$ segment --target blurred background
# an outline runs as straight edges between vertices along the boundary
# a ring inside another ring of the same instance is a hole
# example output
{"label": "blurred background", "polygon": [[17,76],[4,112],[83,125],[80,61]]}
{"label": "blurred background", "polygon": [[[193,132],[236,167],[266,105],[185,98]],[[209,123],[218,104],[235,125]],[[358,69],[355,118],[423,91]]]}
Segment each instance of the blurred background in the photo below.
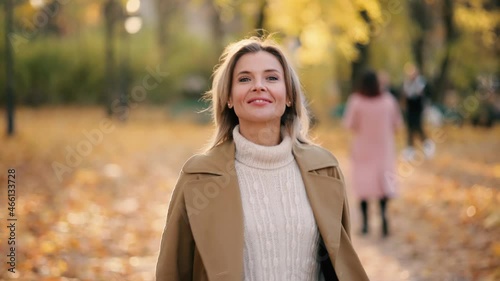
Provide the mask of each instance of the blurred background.
{"label": "blurred background", "polygon": [[[5,66],[10,59],[14,58],[13,81],[7,81],[6,66],[0,70],[1,86],[11,82],[17,103],[30,106],[51,105],[101,105],[111,107],[113,99],[120,98],[124,104],[130,102],[134,86],[140,86],[149,69],[157,69],[169,75],[160,76],[161,83],[150,82],[151,86],[141,103],[166,106],[178,103],[187,105],[198,100],[201,94],[209,88],[211,73],[224,46],[245,36],[257,35],[260,28],[276,34],[276,39],[285,46],[299,70],[314,111],[324,117],[345,100],[360,69],[368,66],[388,73],[395,88],[399,87],[403,79],[405,64],[415,63],[434,87],[432,99],[437,105],[450,107],[485,87],[498,87],[499,67],[499,1],[490,0],[458,1],[442,0],[294,1],[279,1],[195,0],[189,1],[161,0],[117,0],[113,1],[93,0],[18,0],[4,6],[1,24],[6,36],[2,36],[0,63]],[[0,103],[5,106],[8,95],[1,95]],[[6,53],[7,39],[10,43],[11,51]]]}
{"label": "blurred background", "polygon": [[[16,214],[18,219],[16,273],[8,272],[9,264],[0,262],[0,280],[152,280],[158,246],[170,194],[182,164],[205,144],[211,134],[210,115],[202,111],[208,105],[199,98],[210,88],[212,72],[225,45],[248,36],[275,32],[275,39],[284,47],[299,73],[314,117],[314,135],[344,163],[348,163],[350,136],[337,124],[355,80],[365,66],[385,72],[393,94],[399,98],[406,68],[415,64],[431,86],[426,113],[426,126],[438,146],[435,159],[398,164],[403,195],[393,205],[395,232],[389,240],[355,237],[356,246],[372,280],[498,280],[500,276],[500,193],[500,128],[494,124],[500,121],[500,43],[500,2],[495,0],[334,0],[330,1],[310,0],[2,0],[0,18],[0,83],[2,90],[0,105],[3,121],[0,155],[1,181],[7,182],[7,169],[14,168],[18,176]],[[0,250],[6,262],[7,234],[2,231]],[[1,200],[0,218],[7,218],[6,200]],[[404,146],[404,130],[398,133],[398,151]],[[7,189],[2,187],[1,196],[7,198]]]}

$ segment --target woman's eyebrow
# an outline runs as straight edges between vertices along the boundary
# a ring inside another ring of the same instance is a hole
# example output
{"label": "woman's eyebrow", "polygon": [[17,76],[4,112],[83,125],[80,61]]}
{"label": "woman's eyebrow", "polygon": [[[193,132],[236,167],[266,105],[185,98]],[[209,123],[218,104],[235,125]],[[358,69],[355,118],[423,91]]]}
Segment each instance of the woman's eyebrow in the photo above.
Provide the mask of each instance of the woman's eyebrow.
{"label": "woman's eyebrow", "polygon": [[[267,69],[263,71],[266,73],[271,72],[282,73],[278,70],[276,69]],[[251,74],[253,72],[246,70],[244,70],[239,72],[235,75],[247,74]]]}
{"label": "woman's eyebrow", "polygon": [[237,76],[243,74],[251,74],[251,72],[246,70],[242,70],[244,71],[241,71],[236,74]]}
{"label": "woman's eyebrow", "polygon": [[279,70],[275,69],[267,69],[263,72],[274,72],[281,73]]}

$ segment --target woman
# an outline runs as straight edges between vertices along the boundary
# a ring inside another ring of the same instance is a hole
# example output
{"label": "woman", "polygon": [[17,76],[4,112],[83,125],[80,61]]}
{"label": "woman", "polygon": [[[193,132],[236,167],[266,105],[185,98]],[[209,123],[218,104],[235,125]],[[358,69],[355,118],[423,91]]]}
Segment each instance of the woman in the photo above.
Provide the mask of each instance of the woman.
{"label": "woman", "polygon": [[351,161],[352,165],[352,185],[355,192],[360,201],[360,207],[363,219],[362,234],[367,234],[369,230],[368,223],[368,199],[378,199],[380,207],[382,226],[382,234],[385,238],[389,233],[389,227],[386,212],[388,199],[396,194],[395,176],[395,147],[394,134],[397,128],[401,126],[402,120],[398,104],[395,98],[388,92],[382,92],[375,72],[368,70],[361,76],[358,87],[358,91],[351,95],[347,103],[343,122],[346,127],[353,131],[355,135],[352,147]]}
{"label": "woman", "polygon": [[308,118],[298,78],[280,48],[270,40],[252,37],[230,45],[226,48],[214,73],[212,89],[208,93],[212,103],[212,110],[216,131],[209,149],[203,154],[194,156],[185,163],[171,198],[157,265],[156,277],[158,281],[189,280],[368,280],[350,241],[349,214],[343,179],[336,159],[327,151],[308,141]]}

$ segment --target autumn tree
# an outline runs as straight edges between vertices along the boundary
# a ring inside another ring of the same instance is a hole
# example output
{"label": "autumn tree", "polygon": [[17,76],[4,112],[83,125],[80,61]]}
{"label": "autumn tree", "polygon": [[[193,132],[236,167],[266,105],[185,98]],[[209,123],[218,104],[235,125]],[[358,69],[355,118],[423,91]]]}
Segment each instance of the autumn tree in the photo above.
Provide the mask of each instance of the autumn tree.
{"label": "autumn tree", "polygon": [[[382,22],[381,6],[378,0],[360,1],[337,0],[333,1],[294,1],[274,0],[269,2],[269,14],[278,16],[268,17],[268,26],[273,30],[281,31],[289,37],[296,37],[299,43],[296,53],[299,62],[304,66],[344,64],[346,69],[351,73],[347,76],[349,83],[340,90],[344,100],[347,94],[351,92],[353,83],[360,71],[369,64],[369,46],[377,26]],[[332,75],[328,81],[340,80],[337,72],[333,69]]]}
{"label": "autumn tree", "polygon": [[478,77],[467,77],[467,73],[484,74],[488,74],[496,76],[498,80],[500,76],[500,68],[498,67],[500,63],[500,46],[498,42],[500,35],[500,2],[495,0],[481,0],[473,1],[459,0],[454,5],[454,21],[457,29],[460,33],[459,41],[457,43],[460,53],[452,52],[452,56],[454,64],[460,67],[453,67],[452,79],[454,84],[463,83],[473,83]]}
{"label": "autumn tree", "polygon": [[432,9],[426,2],[425,0],[413,0],[408,2],[408,12],[415,26],[412,38],[411,44],[415,62],[416,66],[421,70],[425,70],[424,64],[425,62],[424,57],[426,37],[432,28],[433,26],[433,18],[431,14]]}
{"label": "autumn tree", "polygon": [[113,110],[112,105],[114,100],[118,97],[116,84],[117,80],[115,65],[115,53],[114,42],[116,34],[116,26],[122,17],[123,13],[121,6],[116,0],[107,0],[104,4],[103,11],[105,22],[105,54],[106,76],[106,90],[105,94],[106,108],[108,116],[113,115]]}
{"label": "autumn tree", "polygon": [[[412,41],[412,47],[415,64],[424,74],[426,70],[426,61],[425,54],[428,53],[429,41],[433,34],[436,26],[442,26],[442,31],[444,34],[442,37],[444,51],[439,64],[439,70],[434,77],[429,77],[430,82],[433,86],[432,95],[432,100],[442,100],[442,94],[445,89],[450,62],[450,53],[457,34],[454,23],[454,11],[453,7],[454,5],[452,0],[445,0],[434,3],[423,0],[414,0],[408,2],[408,8],[410,16],[415,26]],[[436,23],[440,21],[441,19],[443,23]]]}
{"label": "autumn tree", "polygon": [[13,34],[13,20],[14,0],[7,0],[4,2],[5,20],[5,36],[4,43],[5,41],[6,73],[6,97],[7,119],[7,135],[10,136],[14,134],[14,58],[12,45],[10,39],[10,35]]}
{"label": "autumn tree", "polygon": [[[352,61],[351,66],[351,88],[355,89],[355,85],[361,74],[364,69],[368,67],[369,61],[369,49],[370,41],[365,42],[355,42],[355,46],[358,56]],[[359,11],[360,16],[369,27],[372,21],[367,11],[363,9],[363,10]],[[370,38],[374,29],[370,27]]]}
{"label": "autumn tree", "polygon": [[265,22],[266,13],[266,9],[268,4],[268,1],[266,0],[261,0],[258,7],[257,17],[256,18],[255,29],[257,30],[258,36],[263,36],[264,34],[263,32],[265,28],[264,24]]}
{"label": "autumn tree", "polygon": [[207,4],[209,8],[210,12],[210,24],[212,32],[213,39],[215,47],[215,55],[218,56],[222,52],[223,48],[225,31],[224,30],[224,23],[222,19],[222,11],[223,7],[217,1],[213,0],[209,0]]}
{"label": "autumn tree", "polygon": [[454,0],[443,0],[441,5],[444,37],[444,54],[439,67],[439,71],[434,80],[434,99],[438,100],[438,101],[443,103],[444,93],[449,83],[448,79],[448,75],[450,66],[451,52],[455,42],[458,35],[455,25],[454,18]]}
{"label": "autumn tree", "polygon": [[168,39],[169,41],[168,27],[172,20],[175,11],[179,8],[183,1],[175,0],[155,0],[157,13],[157,39],[159,51],[160,62],[164,62],[168,54],[167,49]]}
{"label": "autumn tree", "polygon": [[[412,38],[412,48],[415,63],[428,78],[433,85],[433,99],[438,102],[442,102],[447,89],[455,87],[455,83],[464,83],[454,79],[450,79],[453,64],[459,63],[476,64],[477,60],[468,62],[468,58],[464,55],[464,51],[468,52],[467,48],[475,49],[474,57],[486,58],[495,54],[494,42],[498,36],[499,16],[498,4],[491,0],[468,1],[464,0],[458,1],[449,0],[437,1],[413,0],[408,2],[408,10],[415,27]],[[474,46],[465,47],[466,41],[471,39],[478,43]],[[476,77],[467,77],[468,83]]]}

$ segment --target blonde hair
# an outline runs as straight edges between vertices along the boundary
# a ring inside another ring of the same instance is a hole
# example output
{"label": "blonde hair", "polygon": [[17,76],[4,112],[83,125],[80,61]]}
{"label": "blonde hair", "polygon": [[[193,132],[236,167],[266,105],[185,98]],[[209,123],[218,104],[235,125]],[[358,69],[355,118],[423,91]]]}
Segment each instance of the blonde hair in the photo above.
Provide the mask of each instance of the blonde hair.
{"label": "blonde hair", "polygon": [[227,104],[230,98],[232,83],[232,78],[236,63],[244,55],[250,53],[256,53],[262,51],[272,54],[280,63],[283,68],[287,95],[288,100],[291,102],[291,106],[287,107],[281,119],[281,124],[293,140],[305,143],[311,142],[308,136],[309,126],[309,117],[307,108],[301,85],[297,75],[279,46],[269,37],[251,37],[228,45],[223,52],[213,74],[212,88],[205,93],[205,98],[211,102],[210,110],[216,129],[214,134],[207,148],[210,149],[224,142],[233,138],[232,133],[233,129],[239,123],[238,118],[233,109],[228,108]]}

